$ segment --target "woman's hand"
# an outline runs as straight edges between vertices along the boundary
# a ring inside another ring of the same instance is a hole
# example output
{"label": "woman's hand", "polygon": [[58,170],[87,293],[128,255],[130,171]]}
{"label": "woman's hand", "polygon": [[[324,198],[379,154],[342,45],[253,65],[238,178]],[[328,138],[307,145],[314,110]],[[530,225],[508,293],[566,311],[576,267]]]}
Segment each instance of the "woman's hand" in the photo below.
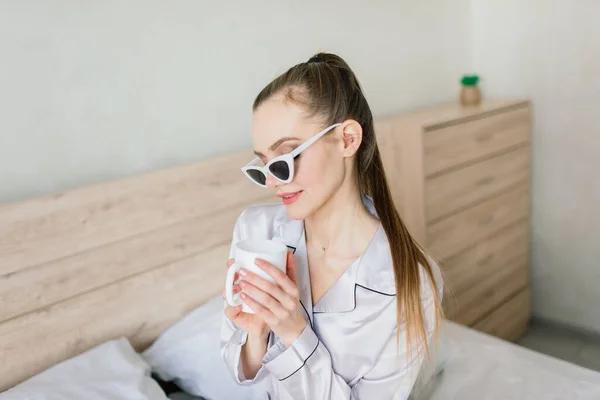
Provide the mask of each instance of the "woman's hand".
{"label": "woman's hand", "polygon": [[[264,338],[268,337],[269,329],[263,318],[255,314],[251,314],[242,312],[242,306],[232,306],[228,305],[225,309],[224,313],[228,319],[241,328],[247,331],[251,335],[258,337]],[[238,284],[234,284],[233,289],[233,293],[239,293],[241,289]],[[234,259],[229,259],[227,263],[227,268],[230,268],[234,264]],[[226,301],[225,289],[223,289],[222,296]],[[237,273],[234,281],[237,281]]]}
{"label": "woman's hand", "polygon": [[242,301],[246,304],[255,312],[254,316],[261,318],[267,325],[284,343],[288,348],[294,342],[306,327],[306,321],[303,317],[299,300],[299,292],[296,277],[296,265],[292,253],[288,251],[286,273],[282,272],[280,269],[265,261],[257,259],[255,264],[275,280],[275,284],[245,269],[238,271],[242,278],[239,284],[243,291],[241,295]]}

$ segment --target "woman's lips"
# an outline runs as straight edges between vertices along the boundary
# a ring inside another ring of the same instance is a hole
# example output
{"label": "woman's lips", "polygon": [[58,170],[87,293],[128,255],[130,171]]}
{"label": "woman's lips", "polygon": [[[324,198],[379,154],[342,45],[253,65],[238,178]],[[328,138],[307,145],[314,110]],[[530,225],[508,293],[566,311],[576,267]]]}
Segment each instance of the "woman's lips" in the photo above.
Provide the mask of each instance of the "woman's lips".
{"label": "woman's lips", "polygon": [[296,202],[299,198],[302,193],[302,191],[297,191],[299,192],[293,192],[283,193],[278,195],[282,200],[283,204],[287,206],[292,204]]}

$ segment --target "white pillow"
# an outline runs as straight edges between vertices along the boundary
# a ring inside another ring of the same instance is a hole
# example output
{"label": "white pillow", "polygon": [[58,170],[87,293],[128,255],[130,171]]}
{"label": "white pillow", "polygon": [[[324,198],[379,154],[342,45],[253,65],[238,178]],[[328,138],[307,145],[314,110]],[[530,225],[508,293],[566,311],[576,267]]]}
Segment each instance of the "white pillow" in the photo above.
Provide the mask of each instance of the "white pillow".
{"label": "white pillow", "polygon": [[105,343],[75,357],[60,363],[5,392],[0,395],[0,400],[71,400],[75,399],[96,400],[168,400],[158,383],[150,377],[150,368],[131,346],[127,340],[123,338]]}
{"label": "white pillow", "polygon": [[178,386],[188,393],[216,400],[226,399],[247,400],[264,399],[266,392],[263,384],[259,383],[249,386],[241,386],[235,383],[220,354],[220,333],[223,314],[224,302],[220,296],[216,296],[189,314],[176,324],[163,333],[142,355],[162,380],[175,382]]}

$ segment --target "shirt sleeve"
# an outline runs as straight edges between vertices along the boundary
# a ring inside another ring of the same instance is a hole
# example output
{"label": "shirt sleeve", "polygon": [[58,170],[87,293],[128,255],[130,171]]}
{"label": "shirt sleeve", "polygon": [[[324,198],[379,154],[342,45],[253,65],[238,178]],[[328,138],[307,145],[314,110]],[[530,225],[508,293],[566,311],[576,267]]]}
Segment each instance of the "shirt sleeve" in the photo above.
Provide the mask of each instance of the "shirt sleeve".
{"label": "shirt sleeve", "polygon": [[[425,358],[426,342],[414,342],[410,354],[406,344],[406,330],[404,324],[400,330],[399,344],[397,341],[397,329],[393,330],[373,366],[358,382],[351,386],[333,370],[331,355],[308,324],[303,332],[287,350],[282,342],[278,341],[268,350],[263,360],[263,366],[274,375],[281,390],[285,391],[290,399],[326,399],[337,400],[348,399],[353,400],[390,399],[399,400],[408,399]],[[421,297],[426,326],[427,343],[429,343],[433,333],[436,321],[434,298],[430,290]],[[397,307],[393,307],[394,313]]]}
{"label": "shirt sleeve", "polygon": [[[268,372],[262,367],[253,379],[247,379],[244,375],[242,366],[240,361],[241,349],[246,342],[248,337],[248,333],[230,321],[227,317],[223,316],[221,329],[220,344],[221,355],[233,378],[239,385],[251,385],[263,380]],[[233,249],[235,244],[239,241],[245,239],[246,235],[243,229],[243,224],[242,220],[245,213],[244,211],[240,216],[235,224],[230,251],[229,258],[233,258]],[[228,303],[224,302],[224,308]],[[271,339],[271,334],[268,338]]]}

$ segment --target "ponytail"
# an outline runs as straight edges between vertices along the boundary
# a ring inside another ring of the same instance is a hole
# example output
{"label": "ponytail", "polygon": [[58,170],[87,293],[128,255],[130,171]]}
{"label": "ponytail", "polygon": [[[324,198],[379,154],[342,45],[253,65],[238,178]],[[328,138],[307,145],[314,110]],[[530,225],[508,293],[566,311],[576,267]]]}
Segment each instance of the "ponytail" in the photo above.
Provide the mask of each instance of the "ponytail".
{"label": "ponytail", "polygon": [[[379,151],[376,146],[371,161],[366,171],[365,177],[373,199],[375,209],[388,239],[392,258],[395,280],[397,307],[397,327],[401,328],[403,313],[406,327],[406,344],[409,360],[412,355],[413,345],[420,352],[419,343],[423,343],[426,355],[430,356],[428,346],[424,312],[421,300],[421,270],[431,286],[435,310],[435,321],[434,336],[437,340],[439,324],[443,317],[440,297],[437,288],[437,284],[432,266],[422,248],[410,234],[394,205]],[[399,343],[400,329],[397,330],[397,340]]]}

